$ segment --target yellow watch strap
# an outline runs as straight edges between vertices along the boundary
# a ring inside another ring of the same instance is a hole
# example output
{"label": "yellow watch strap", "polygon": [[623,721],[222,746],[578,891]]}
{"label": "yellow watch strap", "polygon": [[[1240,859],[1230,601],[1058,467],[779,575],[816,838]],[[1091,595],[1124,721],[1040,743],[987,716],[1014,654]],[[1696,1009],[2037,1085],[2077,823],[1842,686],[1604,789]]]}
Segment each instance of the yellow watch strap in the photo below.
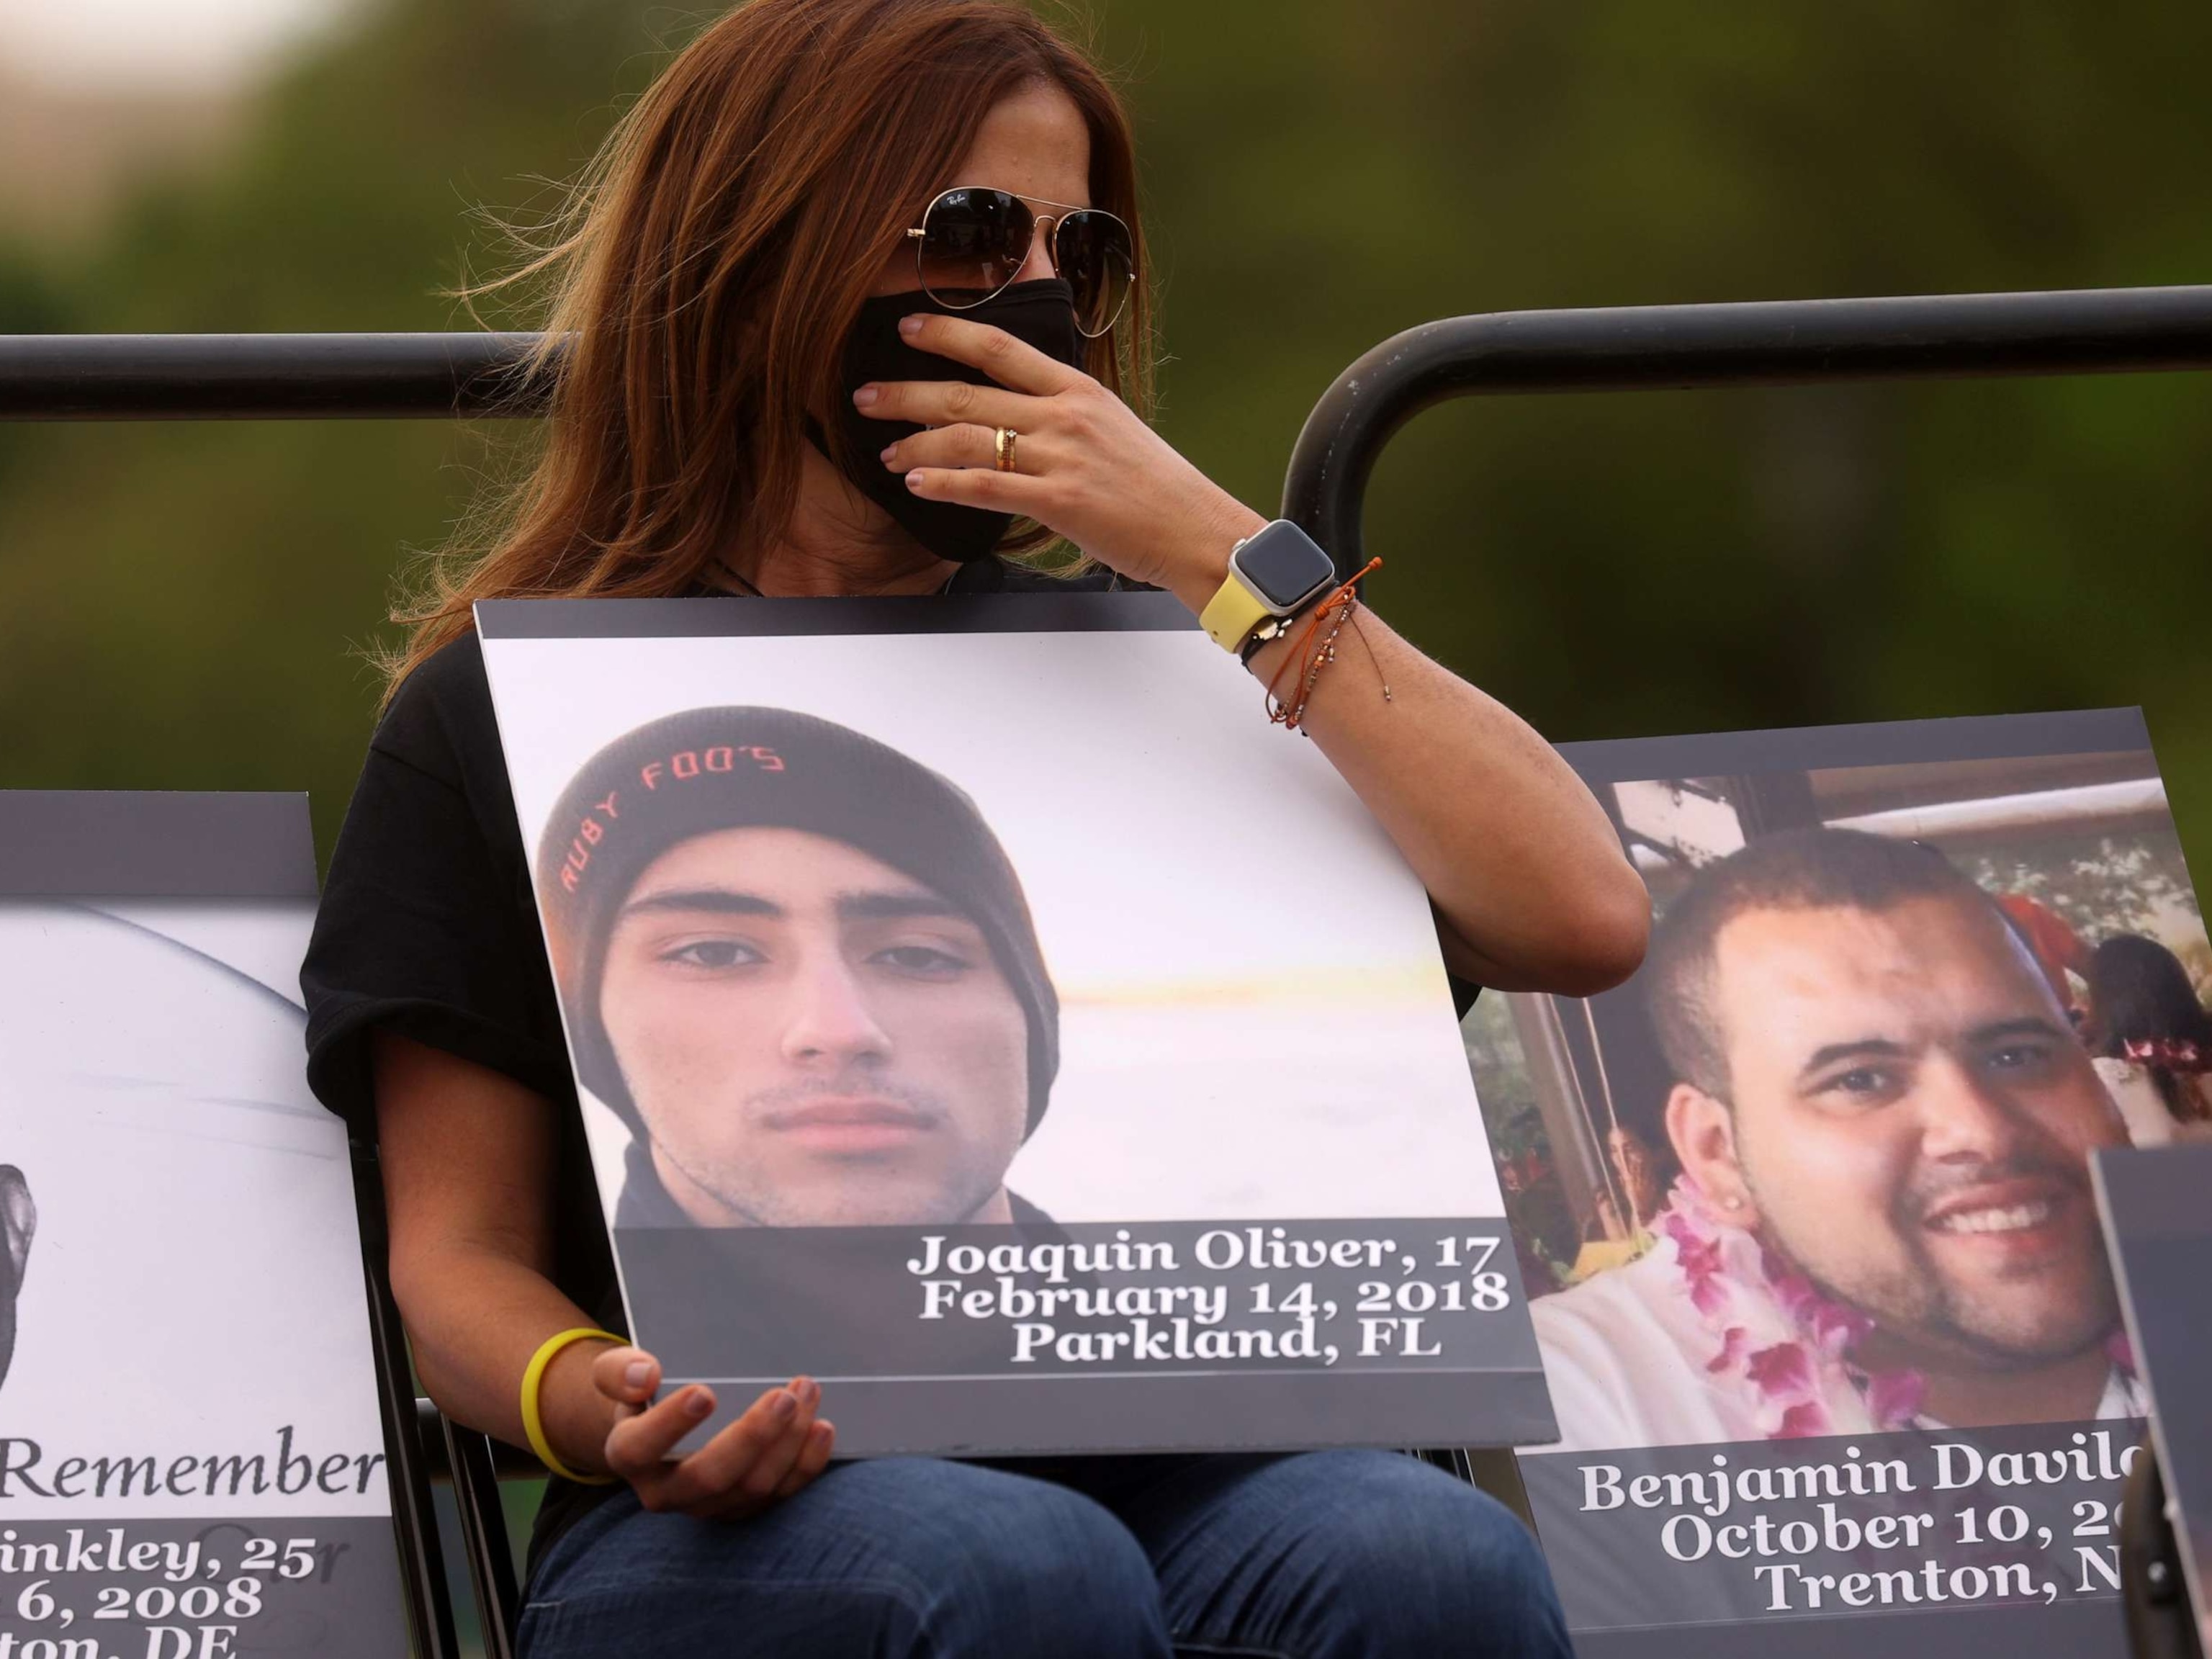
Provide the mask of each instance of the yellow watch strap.
{"label": "yellow watch strap", "polygon": [[1231,571],[1200,615],[1201,626],[1214,642],[1233,654],[1238,653],[1253,631],[1274,613]]}
{"label": "yellow watch strap", "polygon": [[530,1447],[550,1472],[561,1478],[580,1485],[615,1485],[615,1477],[591,1475],[570,1470],[558,1460],[544,1433],[539,1410],[539,1393],[544,1372],[553,1358],[575,1341],[598,1339],[620,1346],[627,1345],[627,1338],[590,1328],[577,1328],[557,1333],[541,1344],[526,1366],[520,1389],[520,1413]]}

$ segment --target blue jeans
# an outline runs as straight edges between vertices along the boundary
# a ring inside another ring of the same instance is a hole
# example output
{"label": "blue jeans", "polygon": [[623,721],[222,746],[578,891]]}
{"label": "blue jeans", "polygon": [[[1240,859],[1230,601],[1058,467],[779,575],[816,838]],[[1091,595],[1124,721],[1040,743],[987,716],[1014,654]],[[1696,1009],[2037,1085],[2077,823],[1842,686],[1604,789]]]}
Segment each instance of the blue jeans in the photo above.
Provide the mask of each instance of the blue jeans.
{"label": "blue jeans", "polygon": [[717,1523],[644,1512],[628,1492],[597,1508],[550,1549],[533,1580],[520,1632],[523,1659],[642,1654],[690,1659],[714,1656],[878,1656],[888,1659],[1169,1659],[1169,1656],[1266,1656],[1276,1659],[1439,1659],[1455,1654],[1571,1659],[1562,1617],[1535,1542],[1515,1517],[1491,1498],[1416,1460],[1385,1451],[1332,1451],[1275,1456],[1218,1455],[1034,1460],[1027,1468],[899,1457],[836,1465],[802,1492],[750,1521]]}

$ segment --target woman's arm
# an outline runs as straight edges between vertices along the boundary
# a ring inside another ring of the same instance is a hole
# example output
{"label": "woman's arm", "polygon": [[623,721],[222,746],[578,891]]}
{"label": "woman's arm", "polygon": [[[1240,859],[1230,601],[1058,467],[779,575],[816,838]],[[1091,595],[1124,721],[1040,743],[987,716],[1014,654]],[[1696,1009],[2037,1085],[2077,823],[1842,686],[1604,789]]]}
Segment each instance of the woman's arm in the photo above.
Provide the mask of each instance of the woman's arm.
{"label": "woman's arm", "polygon": [[[555,1145],[551,1105],[506,1075],[382,1030],[374,1039],[379,1150],[386,1194],[392,1283],[420,1377],[440,1408],[456,1419],[517,1445],[526,1445],[519,1383],[537,1347],[556,1333],[595,1322],[551,1283]],[[712,1390],[693,1384],[651,1404],[660,1379],[657,1361],[634,1347],[577,1341],[557,1354],[541,1379],[540,1418],[550,1445],[565,1467],[583,1474],[616,1473],[629,1481],[647,1507],[720,1516],[747,1513],[805,1485],[826,1464],[835,1431],[814,1416],[820,1389],[806,1378],[763,1394],[744,1414],[684,1458],[669,1461],[674,1444],[714,1408]]]}
{"label": "woman's arm", "polygon": [[[1426,886],[1438,915],[1445,958],[1455,971],[1486,987],[1587,995],[1621,982],[1640,964],[1650,921],[1648,890],[1622,853],[1614,829],[1579,777],[1531,728],[1501,704],[1425,656],[1364,606],[1338,638],[1335,660],[1317,680],[1302,725],[1384,827]],[[1281,641],[1255,653],[1251,670],[1263,686],[1295,653],[1294,641]]]}
{"label": "woman's arm", "polygon": [[[1588,994],[1624,981],[1641,962],[1650,922],[1649,896],[1589,791],[1540,737],[1501,704],[1422,655],[1364,607],[1337,641],[1337,659],[1316,683],[1304,721],[1316,741],[1384,826],[1428,889],[1443,925],[1447,959],[1456,970],[1489,987]],[[1170,589],[1197,613],[1221,586],[1231,546],[1266,522],[1204,477],[1097,380],[984,324],[931,315],[901,325],[914,344],[991,373],[997,388],[953,382],[898,382],[856,392],[871,416],[934,427],[892,446],[884,459],[921,495],[1034,517],[1123,574]],[[1273,643],[1253,658],[1254,674],[1267,684],[1295,647],[1295,640]],[[994,471],[997,426],[1018,431],[1017,472]]]}

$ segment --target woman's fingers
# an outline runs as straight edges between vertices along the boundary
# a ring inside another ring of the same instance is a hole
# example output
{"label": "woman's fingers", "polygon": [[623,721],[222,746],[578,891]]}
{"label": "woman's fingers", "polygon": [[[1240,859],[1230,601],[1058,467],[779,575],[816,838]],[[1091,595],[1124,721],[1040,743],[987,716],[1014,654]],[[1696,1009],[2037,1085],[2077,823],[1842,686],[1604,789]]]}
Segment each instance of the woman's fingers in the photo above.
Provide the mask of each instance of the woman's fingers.
{"label": "woman's fingers", "polygon": [[[701,1472],[720,1513],[732,1516],[752,1513],[775,1499],[808,1447],[821,1396],[819,1383],[800,1376],[788,1383],[785,1391],[798,1401],[796,1409],[783,1415],[781,1431],[759,1449],[748,1466],[710,1466]],[[696,1454],[693,1462],[719,1449],[713,1442]]]}
{"label": "woman's fingers", "polygon": [[[963,423],[921,432],[887,447],[879,458],[890,471],[905,471],[918,467],[976,467],[996,469],[998,453],[997,428]],[[1045,453],[1049,447],[1037,434],[1015,430],[1013,471],[1037,473],[1045,471]]]}
{"label": "woman's fingers", "polygon": [[1049,396],[1091,379],[1084,371],[1061,362],[1001,330],[980,321],[922,313],[902,319],[898,329],[908,343],[986,372],[996,383],[1018,392]]}
{"label": "woman's fingers", "polygon": [[[657,1485],[658,1506],[692,1512],[740,1513],[765,1501],[803,1444],[813,1411],[790,1386],[767,1390],[737,1419],[668,1470]],[[764,1461],[772,1463],[775,1474],[754,1493],[749,1481]],[[792,1445],[778,1460],[778,1445],[788,1439]]]}
{"label": "woman's fingers", "polygon": [[610,1471],[634,1484],[643,1494],[647,1484],[656,1478],[678,1441],[712,1413],[714,1401],[711,1390],[696,1383],[677,1390],[665,1398],[616,1425],[606,1440],[605,1455]]}
{"label": "woman's fingers", "polygon": [[653,1356],[635,1346],[608,1347],[593,1357],[592,1382],[601,1395],[624,1406],[641,1407],[650,1403],[661,1379],[660,1367]]}
{"label": "woman's fingers", "polygon": [[1045,404],[1039,398],[998,388],[952,380],[872,381],[855,389],[852,398],[856,410],[869,419],[938,428],[969,422],[987,428],[1005,425],[1018,430],[1040,425]]}
{"label": "woman's fingers", "polygon": [[984,467],[915,468],[906,473],[906,487],[918,496],[1030,517],[1083,544],[1081,534],[1054,520],[1054,509],[1061,497],[1052,481],[1019,472],[1001,473]]}
{"label": "woman's fingers", "polygon": [[835,1443],[835,1426],[826,1419],[817,1419],[811,1425],[804,1447],[773,1494],[777,1498],[788,1498],[820,1475],[828,1463]]}
{"label": "woman's fingers", "polygon": [[[1091,377],[985,325],[958,318],[929,317],[901,333],[921,348],[986,371],[996,385],[919,380],[872,383],[854,393],[855,409],[873,418],[937,429],[900,439],[882,460],[920,498],[1029,517],[1126,576],[1171,589],[1199,609],[1218,586],[1229,548],[1265,521],[1211,481],[1152,430],[1123,400]],[[995,428],[1016,432],[1012,471],[996,471]]]}

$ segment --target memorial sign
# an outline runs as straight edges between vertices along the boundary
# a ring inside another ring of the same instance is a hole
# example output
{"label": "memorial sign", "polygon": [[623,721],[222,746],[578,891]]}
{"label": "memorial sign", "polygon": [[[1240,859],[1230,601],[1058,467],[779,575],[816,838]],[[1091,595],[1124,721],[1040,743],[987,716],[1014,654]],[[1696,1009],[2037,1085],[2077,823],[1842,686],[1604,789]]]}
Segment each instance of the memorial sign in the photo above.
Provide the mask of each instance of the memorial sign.
{"label": "memorial sign", "polygon": [[1270,729],[1255,687],[1167,595],[1071,593],[916,601],[551,601],[481,605],[478,623],[632,1328],[674,1382],[714,1382],[724,1414],[799,1371],[820,1377],[842,1452],[1045,1452],[1547,1439],[1553,1427],[1425,894],[1386,836],[1312,744]]}
{"label": "memorial sign", "polygon": [[2124,1103],[2146,973],[2189,988],[2212,960],[2140,714],[2124,711],[1572,744],[1563,750],[1608,805],[1652,890],[1658,921],[1648,960],[1627,986],[1593,1000],[1485,998],[1467,1026],[1562,1437],[1519,1459],[1531,1507],[1582,1654],[1951,1652],[1963,1641],[2053,1654],[2108,1655],[2123,1640],[2113,1515],[2148,1406],[2098,1229],[2088,1155],[2172,1132],[2172,1111],[2158,1098]]}
{"label": "memorial sign", "polygon": [[390,1659],[407,1644],[345,1130],[306,1090],[297,973],[316,902],[313,848],[304,796],[0,793],[0,1656],[15,1659],[199,1659],[258,1652]]}

